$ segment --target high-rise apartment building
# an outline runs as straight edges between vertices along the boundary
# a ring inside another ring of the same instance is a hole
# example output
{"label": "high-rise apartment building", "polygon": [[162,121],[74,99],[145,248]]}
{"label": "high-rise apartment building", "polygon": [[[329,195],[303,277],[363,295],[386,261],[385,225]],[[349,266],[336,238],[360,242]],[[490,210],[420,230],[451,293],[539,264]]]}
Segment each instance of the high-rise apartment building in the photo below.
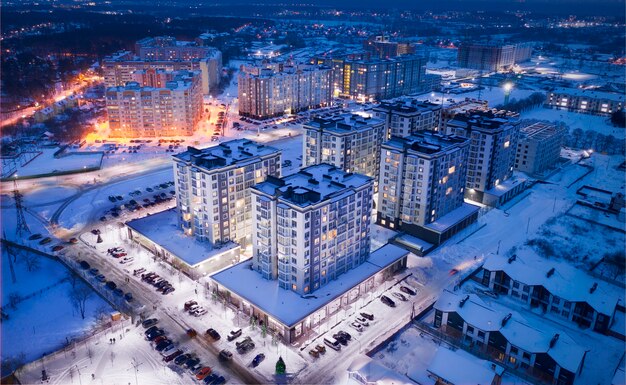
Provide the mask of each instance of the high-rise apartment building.
{"label": "high-rise apartment building", "polygon": [[316,108],[329,105],[332,101],[331,84],[331,69],[323,66],[286,64],[288,65],[274,66],[263,65],[257,69],[249,68],[239,74],[238,83],[239,115],[261,119],[280,116],[286,113],[293,113],[312,108]]}
{"label": "high-rise apartment building", "polygon": [[478,207],[464,204],[464,195],[469,149],[469,139],[457,136],[448,136],[425,131],[420,133],[402,138],[393,137],[382,145],[377,212],[377,223],[388,228],[404,231],[436,244],[445,240],[476,219]]}
{"label": "high-rise apartment building", "polygon": [[423,91],[426,87],[425,80],[425,70],[427,59],[424,55],[404,55],[388,59],[370,58],[368,54],[357,57],[353,56],[340,58],[320,57],[313,59],[313,63],[327,65],[333,69],[333,92],[335,96],[342,96],[364,101],[387,99]]}
{"label": "high-rise apartment building", "polygon": [[499,44],[495,43],[481,44],[463,43],[459,46],[457,55],[458,67],[467,68],[491,72],[505,70],[511,67],[515,64],[529,60],[532,53],[532,46],[530,43],[508,44]]}
{"label": "high-rise apartment building", "polygon": [[[104,59],[102,65],[106,87],[123,86],[128,82],[133,81],[132,76],[134,72],[150,69],[172,71],[186,70],[191,71],[201,71],[201,88],[203,94],[207,94],[219,85],[222,68],[222,55],[220,51],[212,47],[190,45],[190,42],[178,42],[172,38],[167,39],[157,38],[146,38],[136,43],[136,50],[135,54],[128,51],[121,51]],[[156,45],[155,40],[172,45]]]}
{"label": "high-rise apartment building", "polygon": [[151,79],[160,87],[144,86],[137,82],[129,82],[124,86],[111,87],[107,89],[105,94],[110,132],[110,137],[152,137],[175,136],[192,136],[202,114],[202,95],[200,87],[200,76],[198,72],[190,71],[180,71],[175,73],[162,73]]}
{"label": "high-rise apartment building", "polygon": [[369,52],[374,56],[378,58],[391,58],[403,55],[415,53],[415,47],[413,44],[405,42],[398,42],[390,41],[388,36],[380,35],[367,40],[363,43],[364,49]]}
{"label": "high-rise apartment building", "polygon": [[389,139],[393,136],[400,137],[404,137],[424,131],[438,131],[441,118],[441,106],[427,101],[422,101],[412,98],[401,99],[403,100],[386,101],[381,103],[372,110],[375,117],[384,121],[387,128],[385,139]]}
{"label": "high-rise apartment building", "polygon": [[385,128],[383,120],[349,114],[342,114],[325,118],[316,117],[304,124],[305,137],[303,143],[303,166],[309,166],[322,163],[331,164],[347,172],[358,173],[377,179],[380,160],[380,148],[383,138]]}
{"label": "high-rise apartment building", "polygon": [[520,137],[517,148],[514,168],[530,175],[538,175],[551,168],[555,165],[560,157],[561,148],[566,132],[565,127],[539,122],[520,129]]}
{"label": "high-rise apartment building", "polygon": [[446,134],[462,136],[470,139],[470,144],[465,193],[467,198],[479,202],[483,202],[484,193],[512,177],[519,136],[520,122],[516,115],[505,111],[492,110],[488,111],[480,110],[470,110],[463,114],[457,114],[447,122]]}
{"label": "high-rise apartment building", "polygon": [[213,244],[234,241],[245,247],[250,244],[252,219],[253,214],[250,190],[251,186],[263,182],[269,177],[280,177],[281,152],[275,148],[244,139],[240,139],[222,143],[216,146],[203,149],[188,147],[187,151],[174,156],[174,170],[177,202],[180,226],[185,233],[203,241],[208,241]]}
{"label": "high-rise apartment building", "polygon": [[370,219],[372,207],[373,182],[371,178],[359,174],[349,173],[328,164],[319,164],[302,169],[297,173],[281,178],[268,177],[266,181],[252,187],[253,221],[253,266],[265,279],[278,280],[279,287],[303,294],[311,293],[353,268],[365,262],[370,252]]}

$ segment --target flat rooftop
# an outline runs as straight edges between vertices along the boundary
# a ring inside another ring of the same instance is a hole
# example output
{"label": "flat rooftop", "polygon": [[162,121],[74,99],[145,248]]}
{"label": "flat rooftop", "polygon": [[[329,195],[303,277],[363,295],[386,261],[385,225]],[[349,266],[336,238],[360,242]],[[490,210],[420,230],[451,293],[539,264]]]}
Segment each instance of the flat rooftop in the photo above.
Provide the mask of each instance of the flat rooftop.
{"label": "flat rooftop", "polygon": [[401,115],[410,115],[423,113],[441,109],[441,105],[432,103],[428,101],[422,101],[412,98],[403,97],[389,102],[383,102],[374,108],[375,111],[392,111]]}
{"label": "flat rooftop", "polygon": [[214,274],[210,278],[221,286],[233,292],[283,324],[290,327],[296,324],[365,280],[397,261],[407,256],[409,252],[404,249],[394,245],[387,244],[371,253],[365,262],[341,275],[336,279],[316,290],[311,294],[304,297],[290,290],[280,288],[277,280],[266,280],[256,271],[252,270],[252,261],[246,261]]}
{"label": "flat rooftop", "polygon": [[373,179],[362,174],[348,173],[334,166],[324,163],[307,167],[294,174],[281,178],[268,177],[265,181],[252,187],[253,189],[275,197],[282,201],[303,207],[316,204],[326,200],[342,198],[343,194],[352,194],[354,190],[368,185],[372,186]]}
{"label": "flat rooftop", "polygon": [[202,149],[189,146],[185,152],[174,155],[175,160],[191,163],[194,166],[207,171],[230,166],[236,166],[241,167],[258,161],[263,157],[271,155],[280,154],[280,150],[275,148],[246,139],[238,139],[218,144],[219,145]]}
{"label": "flat rooftop", "polygon": [[586,97],[594,99],[603,99],[610,100],[618,102],[624,102],[625,98],[623,94],[603,91],[598,91],[591,89],[569,88],[556,88],[550,93],[557,94],[562,94],[582,97]]}
{"label": "flat rooftop", "polygon": [[314,129],[339,135],[345,135],[361,131],[369,130],[385,123],[382,120],[354,114],[340,114],[328,117],[315,117],[304,125],[304,129]]}
{"label": "flat rooftop", "polygon": [[444,154],[453,149],[462,147],[469,144],[469,139],[459,136],[452,135],[450,136],[425,131],[405,137],[391,137],[391,139],[382,145],[386,148],[392,148],[398,151],[418,154],[431,155]]}
{"label": "flat rooftop", "polygon": [[[571,302],[586,302],[597,311],[603,314],[612,316],[617,304],[624,305],[624,290],[616,286],[599,279],[595,278],[565,262],[540,257],[532,250],[526,248],[517,251],[515,259],[509,262],[510,258],[503,255],[490,255],[484,263],[483,268],[490,271],[503,271],[513,279],[527,285],[541,285],[553,294]],[[549,271],[553,272],[548,276]]]}
{"label": "flat rooftop", "polygon": [[231,242],[224,244],[218,249],[214,248],[210,242],[200,242],[194,236],[186,236],[178,224],[178,215],[176,207],[141,218],[135,219],[125,223],[128,227],[144,236],[168,251],[190,266],[195,267],[200,264],[233,248],[238,247],[237,243]]}
{"label": "flat rooftop", "polygon": [[463,201],[462,205],[443,216],[439,218],[435,221],[423,226],[429,229],[435,231],[439,233],[443,233],[453,226],[470,216],[477,212],[481,207],[474,205],[464,202]]}

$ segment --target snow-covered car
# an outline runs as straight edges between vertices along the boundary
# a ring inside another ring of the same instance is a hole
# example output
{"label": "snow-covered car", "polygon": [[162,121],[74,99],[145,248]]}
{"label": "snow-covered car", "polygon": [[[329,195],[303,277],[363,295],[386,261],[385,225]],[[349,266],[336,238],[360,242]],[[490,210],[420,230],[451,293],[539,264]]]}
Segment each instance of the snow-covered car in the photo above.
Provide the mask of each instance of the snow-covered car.
{"label": "snow-covered car", "polygon": [[133,262],[134,262],[134,257],[124,257],[118,262],[121,264],[129,264]]}
{"label": "snow-covered car", "polygon": [[407,299],[403,294],[395,292],[390,293],[395,297],[402,301],[407,301]]}
{"label": "snow-covered car", "polygon": [[196,317],[198,317],[203,315],[207,313],[207,310],[204,308],[200,307],[191,313]]}
{"label": "snow-covered car", "polygon": [[416,295],[417,294],[415,290],[409,287],[405,286],[400,286],[400,291],[401,291],[412,296]]}
{"label": "snow-covered car", "polygon": [[364,326],[369,326],[369,323],[365,318],[361,317],[357,317],[356,320],[358,323]]}
{"label": "snow-covered car", "polygon": [[363,326],[355,321],[355,322],[350,323],[350,326],[356,330],[360,332],[364,331],[363,330]]}

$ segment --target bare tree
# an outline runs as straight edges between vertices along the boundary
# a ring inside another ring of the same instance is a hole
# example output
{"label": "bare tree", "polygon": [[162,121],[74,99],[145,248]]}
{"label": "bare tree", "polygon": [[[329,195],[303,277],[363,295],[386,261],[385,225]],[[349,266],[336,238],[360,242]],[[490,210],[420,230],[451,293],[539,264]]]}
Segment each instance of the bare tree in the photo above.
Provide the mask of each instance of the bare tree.
{"label": "bare tree", "polygon": [[88,346],[86,350],[87,357],[91,360],[90,361],[91,364],[94,362],[92,361],[94,353],[91,347],[92,346]]}
{"label": "bare tree", "polygon": [[77,275],[71,270],[68,270],[66,274],[66,277],[69,283],[71,284],[72,288],[73,289],[74,289],[79,281],[79,279]]}
{"label": "bare tree", "polygon": [[13,292],[9,294],[8,299],[9,305],[11,308],[16,309],[17,304],[22,301],[22,296],[17,292]]}
{"label": "bare tree", "polygon": [[70,289],[69,296],[71,302],[74,307],[80,314],[83,320],[85,319],[86,303],[93,294],[92,290],[84,284],[77,284],[76,286]]}
{"label": "bare tree", "polygon": [[40,268],[41,264],[40,260],[38,256],[32,253],[25,253],[23,257],[23,261],[25,262],[27,269],[29,272],[36,271]]}

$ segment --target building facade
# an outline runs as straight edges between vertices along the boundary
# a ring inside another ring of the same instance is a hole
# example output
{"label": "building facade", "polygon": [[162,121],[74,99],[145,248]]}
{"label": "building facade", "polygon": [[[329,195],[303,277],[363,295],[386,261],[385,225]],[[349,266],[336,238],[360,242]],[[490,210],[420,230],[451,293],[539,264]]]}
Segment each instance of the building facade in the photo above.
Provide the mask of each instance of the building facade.
{"label": "building facade", "polygon": [[332,102],[331,83],[331,71],[328,67],[308,65],[287,65],[279,67],[264,66],[257,71],[250,69],[241,72],[238,79],[239,115],[262,119],[283,115],[287,113],[293,113],[312,108],[327,106]]}
{"label": "building facade", "polygon": [[532,54],[532,46],[530,43],[508,44],[482,44],[462,43],[458,49],[457,57],[458,67],[467,68],[490,72],[506,70],[510,68],[515,64],[529,60]]}
{"label": "building facade", "polygon": [[366,40],[363,44],[363,48],[373,56],[381,59],[386,58],[391,58],[403,55],[415,53],[415,45],[405,42],[398,42],[390,41],[388,36],[380,35]]}
{"label": "building facade", "polygon": [[520,129],[520,122],[516,115],[512,115],[504,111],[496,111],[470,110],[463,114],[458,114],[446,123],[446,134],[462,136],[470,139],[469,156],[468,160],[465,197],[478,202],[483,202],[485,192],[495,188],[512,177]]}
{"label": "building facade", "polygon": [[270,178],[252,188],[253,220],[253,268],[266,279],[278,281],[279,287],[304,295],[311,293],[364,262],[370,252],[370,219],[372,206],[373,180],[363,175],[348,173],[329,164],[319,164],[302,169],[298,173],[282,178]]}
{"label": "building facade", "polygon": [[419,101],[416,99],[408,99],[385,102],[383,102],[373,109],[373,116],[384,121],[387,128],[385,139],[389,140],[392,136],[399,137],[406,137],[424,131],[438,131],[441,118],[441,106],[427,101]]}
{"label": "building facade", "polygon": [[136,82],[130,82],[123,86],[112,87],[108,88],[105,94],[110,132],[110,137],[145,137],[188,136],[193,135],[196,127],[202,116],[202,95],[200,87],[200,77],[198,72],[188,71],[180,71],[175,73],[165,74],[163,79],[172,78],[160,87],[144,87]]}
{"label": "building facade", "polygon": [[359,173],[377,179],[380,162],[380,147],[383,140],[384,122],[378,119],[364,117],[357,115],[344,114],[325,118],[316,117],[304,124],[305,138],[303,142],[303,163],[305,167],[323,163],[331,164],[349,173]]}
{"label": "building facade", "polygon": [[545,102],[546,107],[596,115],[609,116],[616,111],[620,111],[624,109],[625,96],[623,94],[571,88],[558,88],[549,92]]}
{"label": "building facade", "polygon": [[153,69],[155,70],[176,71],[186,70],[189,71],[200,71],[201,77],[201,85],[202,93],[206,95],[218,86],[221,78],[222,62],[222,55],[220,51],[214,48],[208,47],[203,47],[206,56],[182,58],[187,56],[182,55],[181,58],[167,59],[155,59],[149,56],[143,58],[135,55],[128,51],[121,51],[111,56],[105,58],[102,62],[102,67],[104,74],[105,87],[123,86],[128,82],[133,81],[133,74],[138,71]]}
{"label": "building facade", "polygon": [[421,92],[426,89],[425,78],[426,57],[422,55],[404,55],[387,59],[369,58],[369,54],[361,57],[347,57],[341,58],[321,57],[313,59],[314,64],[323,64],[333,69],[333,95],[364,101],[381,100]]}
{"label": "building facade", "polygon": [[227,142],[205,149],[190,147],[183,153],[174,156],[174,173],[180,226],[186,234],[214,244],[225,243],[231,240],[237,242],[244,247],[250,244],[252,220],[252,205],[250,189],[253,185],[265,181],[269,176],[280,177],[281,152],[277,149],[244,139],[240,139]]}
{"label": "building facade", "polygon": [[478,208],[474,206],[468,207],[466,215],[456,215],[456,219],[449,223],[443,232],[439,228],[431,229],[430,225],[439,221],[463,206],[466,172],[469,147],[469,140],[463,137],[439,135],[428,131],[403,138],[395,137],[382,144],[376,224],[396,230],[401,230],[437,244],[448,238],[476,219]]}
{"label": "building facade", "polygon": [[523,128],[520,131],[520,137],[517,148],[514,168],[530,175],[540,175],[545,171],[554,167],[560,157],[560,152],[566,131],[565,127],[539,122]]}

